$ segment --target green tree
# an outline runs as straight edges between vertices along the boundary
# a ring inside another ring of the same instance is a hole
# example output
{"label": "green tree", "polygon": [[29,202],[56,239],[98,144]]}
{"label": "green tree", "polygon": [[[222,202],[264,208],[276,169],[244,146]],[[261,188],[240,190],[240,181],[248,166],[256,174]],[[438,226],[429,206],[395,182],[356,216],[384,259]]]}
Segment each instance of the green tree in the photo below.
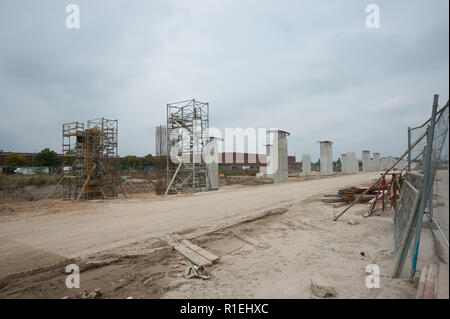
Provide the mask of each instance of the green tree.
{"label": "green tree", "polygon": [[16,168],[29,166],[29,162],[28,161],[25,157],[15,153],[12,153],[7,155],[5,160],[6,168],[7,169],[5,169],[7,173],[12,173]]}
{"label": "green tree", "polygon": [[53,151],[48,148],[46,148],[39,152],[36,156],[34,162],[35,167],[36,166],[55,167],[58,165],[58,157],[57,153]]}
{"label": "green tree", "polygon": [[145,166],[153,166],[155,165],[155,161],[152,155],[150,154],[146,155],[142,160],[142,165]]}
{"label": "green tree", "polygon": [[140,162],[137,156],[132,155],[128,155],[123,158],[122,165],[128,167],[135,167],[140,166]]}

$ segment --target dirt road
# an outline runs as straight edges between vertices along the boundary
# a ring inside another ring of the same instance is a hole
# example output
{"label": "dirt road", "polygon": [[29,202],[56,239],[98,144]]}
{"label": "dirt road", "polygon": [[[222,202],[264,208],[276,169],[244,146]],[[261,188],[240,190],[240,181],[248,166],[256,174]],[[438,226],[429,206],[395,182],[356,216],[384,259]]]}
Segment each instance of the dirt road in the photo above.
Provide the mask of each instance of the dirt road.
{"label": "dirt road", "polygon": [[176,196],[168,198],[152,197],[152,200],[139,199],[73,204],[65,206],[63,211],[50,213],[52,205],[45,206],[28,213],[16,212],[13,217],[0,215],[0,253],[3,257],[0,261],[0,277],[53,263],[61,259],[82,256],[175,232],[185,234],[200,230],[216,229],[262,213],[269,210],[285,207],[302,201],[312,196],[346,186],[353,185],[379,177],[379,172],[371,172],[299,182],[293,181],[284,184],[225,189],[215,192]]}

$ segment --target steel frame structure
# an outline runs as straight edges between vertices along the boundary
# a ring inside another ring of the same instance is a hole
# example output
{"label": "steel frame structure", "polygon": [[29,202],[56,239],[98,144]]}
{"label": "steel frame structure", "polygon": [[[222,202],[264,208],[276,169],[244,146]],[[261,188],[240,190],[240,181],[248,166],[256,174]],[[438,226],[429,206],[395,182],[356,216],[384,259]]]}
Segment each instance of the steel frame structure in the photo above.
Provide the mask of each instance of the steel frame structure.
{"label": "steel frame structure", "polygon": [[63,123],[63,140],[62,149],[63,153],[66,158],[75,157],[71,172],[64,172],[64,178],[68,180],[64,183],[63,192],[63,199],[87,199],[85,200],[116,198],[118,197],[118,170],[115,162],[118,157],[118,120],[110,120],[102,118],[87,121],[87,126],[80,122]]}
{"label": "steel frame structure", "polygon": [[[209,141],[209,137],[207,135],[209,127],[209,103],[200,102],[194,99],[167,104],[167,149],[168,153],[167,160],[167,185],[169,185],[168,194],[176,194],[184,192],[192,192],[209,191],[211,188],[208,181],[208,171],[202,156],[203,149]],[[175,152],[174,147],[178,148],[177,154],[182,164],[171,161],[171,151]]]}

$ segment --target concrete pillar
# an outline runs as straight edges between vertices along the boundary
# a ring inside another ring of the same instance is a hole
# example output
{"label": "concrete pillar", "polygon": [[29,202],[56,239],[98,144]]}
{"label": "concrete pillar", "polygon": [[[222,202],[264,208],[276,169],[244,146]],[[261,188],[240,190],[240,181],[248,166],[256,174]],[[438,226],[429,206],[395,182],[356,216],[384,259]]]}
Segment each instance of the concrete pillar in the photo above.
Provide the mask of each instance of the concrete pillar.
{"label": "concrete pillar", "polygon": [[363,151],[362,152],[362,171],[365,172],[370,171],[370,152],[369,150],[365,150]]}
{"label": "concrete pillar", "polygon": [[214,156],[212,161],[210,163],[206,163],[207,173],[207,181],[209,184],[210,190],[218,190],[219,188],[219,156],[218,143],[218,139],[212,138],[211,137],[211,141],[208,143],[208,147],[212,147],[211,148],[214,153]]}
{"label": "concrete pillar", "polygon": [[389,157],[384,157],[381,162],[382,162],[382,166],[381,164],[382,170],[385,170],[391,167],[394,163],[394,158],[391,156],[387,156]]}
{"label": "concrete pillar", "polygon": [[[407,167],[408,164],[406,160],[401,160],[395,167],[394,169],[398,170],[402,170],[406,167]],[[397,159],[398,161],[398,158]]]}
{"label": "concrete pillar", "polygon": [[393,166],[395,162],[395,161],[394,157],[390,156],[388,158],[388,167],[385,168],[389,168]]}
{"label": "concrete pillar", "polygon": [[388,164],[387,160],[389,160],[385,157],[384,156],[381,160],[381,166],[382,170],[385,170]]}
{"label": "concrete pillar", "polygon": [[373,166],[372,170],[376,171],[380,171],[381,169],[381,162],[380,153],[373,153]]}
{"label": "concrete pillar", "polygon": [[346,173],[348,173],[348,164],[346,156],[346,154],[341,154],[341,172]]}
{"label": "concrete pillar", "polygon": [[321,175],[331,175],[333,172],[332,151],[332,142],[330,141],[320,141],[320,167]]}
{"label": "concrete pillar", "polygon": [[347,168],[348,172],[354,174],[359,172],[359,163],[357,159],[356,158],[356,154],[353,152],[348,152],[350,153],[346,153]]}
{"label": "concrete pillar", "polygon": [[311,158],[310,154],[303,154],[302,157],[302,170],[303,174],[307,175],[311,173]]}
{"label": "concrete pillar", "polygon": [[267,134],[273,134],[273,144],[268,145],[267,154],[268,161],[267,168],[267,175],[272,176],[274,180],[274,183],[280,183],[288,181],[288,152],[287,137],[290,133],[280,130],[269,130]]}

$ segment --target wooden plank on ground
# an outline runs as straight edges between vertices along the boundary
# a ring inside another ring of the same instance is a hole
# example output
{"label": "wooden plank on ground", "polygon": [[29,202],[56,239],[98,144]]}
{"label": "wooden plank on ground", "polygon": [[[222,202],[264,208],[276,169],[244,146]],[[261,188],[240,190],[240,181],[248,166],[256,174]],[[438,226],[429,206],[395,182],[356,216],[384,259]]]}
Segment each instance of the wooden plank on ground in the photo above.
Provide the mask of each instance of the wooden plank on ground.
{"label": "wooden plank on ground", "polygon": [[333,208],[337,208],[342,207],[347,205],[347,202],[343,202],[341,203],[333,204]]}
{"label": "wooden plank on ground", "polygon": [[183,246],[184,245],[198,254],[213,262],[217,261],[219,258],[219,257],[208,251],[196,245],[185,239],[182,242]]}
{"label": "wooden plank on ground", "polygon": [[204,257],[198,254],[189,248],[182,244],[178,243],[174,243],[173,245],[174,249],[193,263],[198,266],[208,266],[212,265],[212,262]]}
{"label": "wooden plank on ground", "polygon": [[327,203],[332,203],[345,202],[345,200],[341,198],[328,198],[326,199],[322,199],[322,202]]}

